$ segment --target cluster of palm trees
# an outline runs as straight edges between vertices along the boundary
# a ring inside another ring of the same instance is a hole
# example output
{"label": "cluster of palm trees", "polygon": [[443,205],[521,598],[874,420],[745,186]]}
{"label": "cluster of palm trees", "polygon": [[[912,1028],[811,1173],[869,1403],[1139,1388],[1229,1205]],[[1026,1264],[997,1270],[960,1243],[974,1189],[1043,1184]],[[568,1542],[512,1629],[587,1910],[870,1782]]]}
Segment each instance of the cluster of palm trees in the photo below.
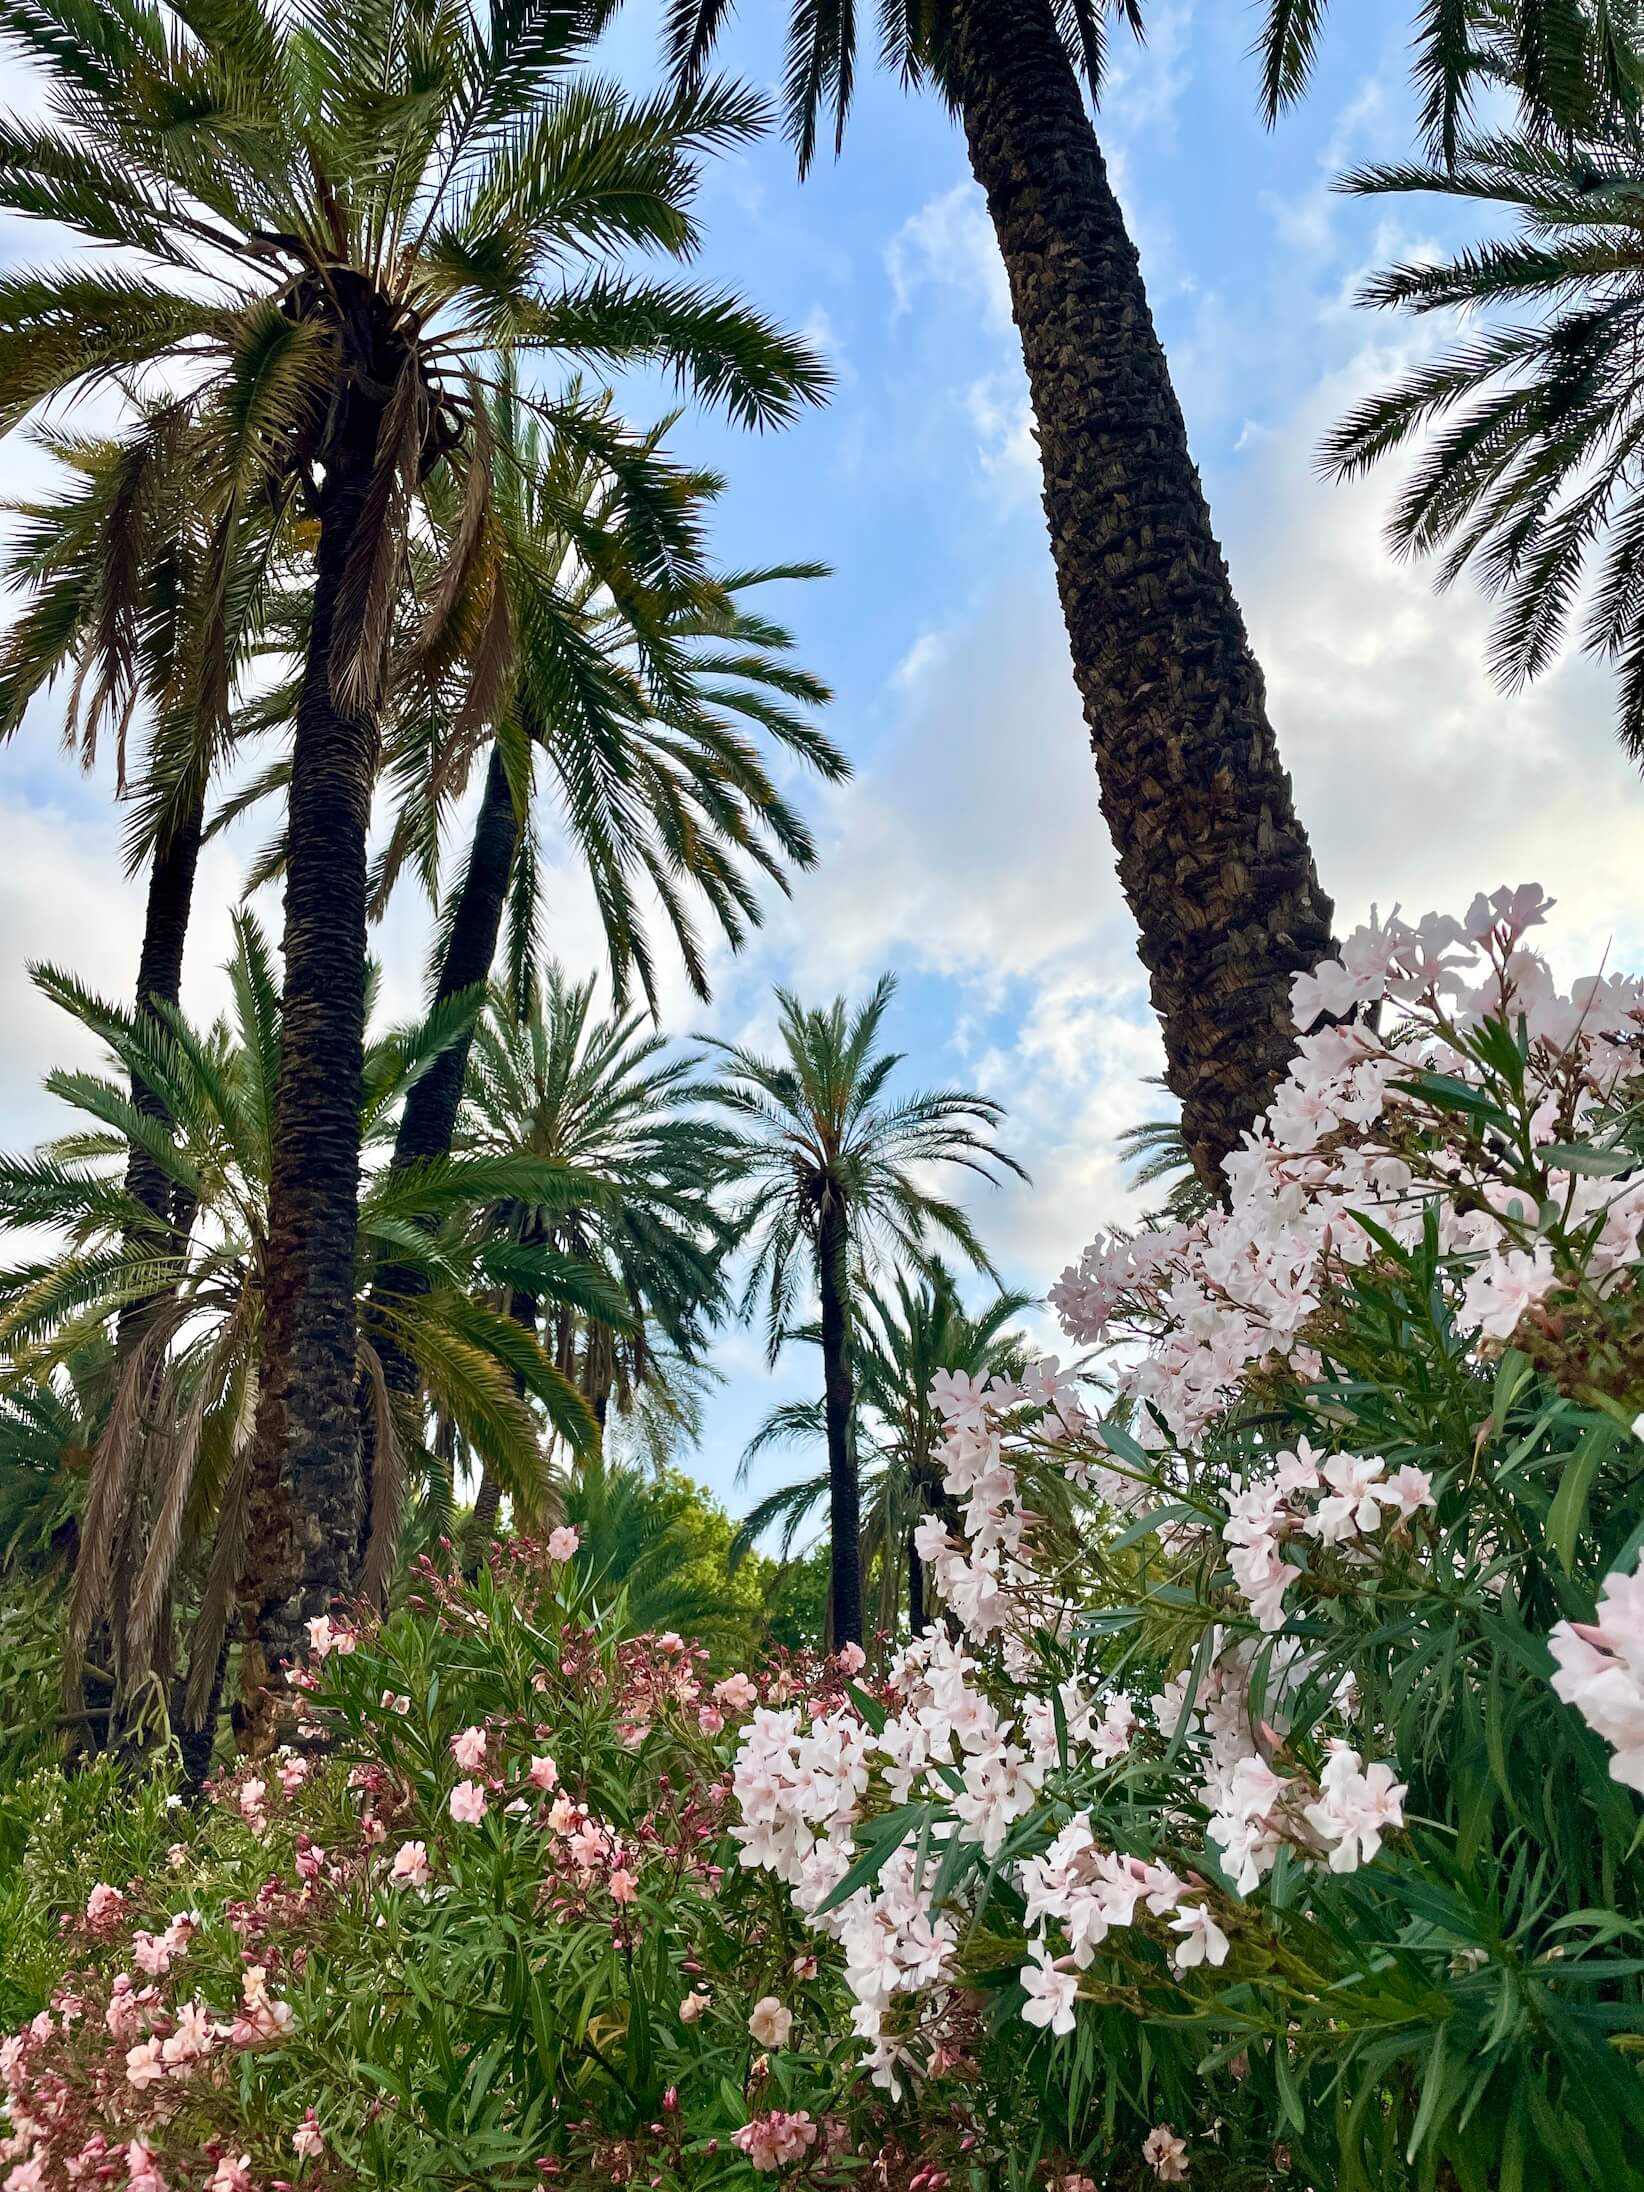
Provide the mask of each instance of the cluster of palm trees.
{"label": "cluster of palm trees", "polygon": [[[719,480],[670,456],[671,419],[635,427],[604,377],[652,368],[749,429],[778,427],[828,391],[820,359],[744,301],[687,279],[702,163],[766,127],[765,101],[709,68],[730,0],[666,0],[666,87],[640,98],[597,74],[594,47],[618,0],[1,0],[0,38],[40,90],[44,116],[0,119],[0,209],[66,233],[81,247],[61,265],[0,275],[0,435],[32,434],[53,484],[13,513],[9,573],[24,599],[0,649],[0,737],[60,678],[83,759],[112,744],[147,902],[135,998],[117,1007],[42,969],[41,984],[106,1044],[109,1073],[55,1077],[84,1124],[3,1173],[4,1223],[50,1233],[0,1279],[7,1381],[85,1470],[69,1656],[106,1674],[117,1720],[144,1699],[208,1718],[232,1637],[252,1694],[339,1591],[384,1592],[411,1527],[475,1473],[479,1530],[505,1493],[524,1516],[547,1497],[546,1456],[595,1452],[610,1412],[680,1412],[743,1250],[773,1351],[818,1315],[836,1641],[862,1633],[864,1541],[895,1546],[932,1491],[929,1444],[884,1364],[1003,1344],[1011,1296],[969,1320],[934,1259],[942,1243],[988,1269],[967,1217],[928,1185],[933,1161],[999,1176],[998,1105],[965,1091],[892,1095],[883,987],[855,1012],[782,998],[778,1056],[724,1049],[711,1082],[646,1036],[628,1001],[657,1005],[659,933],[706,997],[713,939],[738,947],[816,848],[781,779],[847,773],[814,717],[828,696],[755,597],[818,567],[719,568],[707,540]],[[883,57],[955,112],[1003,255],[1039,433],[1050,543],[1109,826],[1160,1018],[1182,1142],[1206,1193],[1286,1062],[1289,980],[1331,948],[1331,926],[1092,115],[1114,78],[1110,32],[1145,30],[1143,0],[886,0]],[[1345,425],[1335,455],[1352,468],[1471,398],[1400,511],[1403,538],[1482,565],[1508,596],[1502,667],[1527,675],[1549,656],[1594,537],[1615,528],[1588,637],[1625,661],[1629,736],[1644,709],[1635,452],[1640,72],[1633,10],[1581,0],[1450,0],[1418,9],[1414,51],[1434,165],[1359,179],[1511,202],[1532,238],[1388,276],[1377,296],[1419,308],[1530,296],[1559,302],[1546,328],[1476,343]],[[272,827],[251,879],[284,888],[281,948],[240,921],[230,1022],[202,1030],[179,1007],[200,845],[259,805]],[[792,17],[785,111],[802,171],[849,112],[862,29],[853,0],[802,0]],[[410,871],[438,908],[428,1013],[418,1027],[370,1037],[370,922]],[[537,872],[545,821],[588,873],[605,934],[613,1012],[545,964]],[[1259,52],[1270,114],[1303,89],[1323,29],[1324,0],[1265,0]],[[880,1585],[926,1618],[917,1566],[869,1550]],[[1473,115],[1508,92],[1521,133],[1479,139]],[[453,875],[440,847],[459,813],[473,833]]]}

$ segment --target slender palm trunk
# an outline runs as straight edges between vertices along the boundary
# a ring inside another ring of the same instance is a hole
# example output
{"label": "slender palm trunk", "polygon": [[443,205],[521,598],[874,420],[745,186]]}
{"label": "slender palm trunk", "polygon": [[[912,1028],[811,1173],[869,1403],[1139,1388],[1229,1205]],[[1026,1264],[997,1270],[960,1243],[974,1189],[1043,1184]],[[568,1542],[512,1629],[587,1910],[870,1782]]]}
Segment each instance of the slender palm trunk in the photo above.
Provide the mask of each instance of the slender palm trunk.
{"label": "slender palm trunk", "polygon": [[[513,800],[499,746],[494,741],[471,845],[434,996],[438,1004],[487,982],[494,961],[519,832]],[[471,1027],[441,1053],[408,1093],[398,1128],[392,1164],[397,1169],[447,1156],[453,1143],[472,1040]],[[362,1452],[366,1494],[363,1511],[375,1534],[397,1530],[400,1488],[379,1482],[372,1413],[362,1394]],[[389,1325],[378,1324],[373,1337],[391,1404],[403,1413],[418,1389],[415,1365]],[[374,1303],[395,1310],[416,1297],[423,1285],[422,1275],[409,1264],[386,1264],[371,1289]]]}
{"label": "slender palm trunk", "polygon": [[850,1433],[853,1386],[848,1347],[847,1286],[848,1221],[843,1202],[835,1193],[824,1204],[820,1218],[817,1250],[824,1380],[824,1410],[830,1486],[830,1595],[832,1651],[863,1640],[859,1489]]}
{"label": "slender palm trunk", "polygon": [[925,1633],[929,1625],[925,1602],[924,1565],[916,1547],[914,1527],[907,1532],[906,1555],[908,1582],[908,1615],[910,1636],[919,1637]]}
{"label": "slender palm trunk", "polygon": [[1164,1034],[1168,1082],[1182,1102],[1185,1135],[1201,1176],[1220,1186],[1219,1163],[1259,1112],[1285,1068],[1293,1041],[1289,981],[1331,950],[1332,905],[1320,888],[1267,715],[1264,691],[1192,458],[1132,243],[1049,0],[956,0],[956,87],[973,173],[987,196],[1020,334],[1042,458],[1043,499],[1073,664],[1097,764],[1101,798]]}
{"label": "slender palm trunk", "polygon": [[370,710],[342,710],[333,694],[331,668],[341,584],[363,516],[384,404],[356,385],[347,400],[350,416],[335,429],[321,506],[311,629],[293,745],[285,903],[285,984],[265,1269],[265,1334],[254,1443],[248,1566],[239,1597],[252,1686],[299,1650],[305,1620],[323,1612],[356,1578],[362,1497],[361,1446],[356,1390],[355,1278],[366,961],[366,843],[377,749],[377,724]]}
{"label": "slender palm trunk", "polygon": [[[157,845],[150,868],[135,1000],[137,1017],[151,1016],[155,1004],[178,1006],[183,958],[203,829],[205,799],[203,781],[182,809],[167,836]],[[171,1215],[171,1184],[146,1151],[134,1146],[128,1161],[126,1188],[158,1222],[164,1223]],[[164,1100],[134,1073],[131,1084],[132,1105],[142,1116],[163,1121],[167,1115]],[[127,1305],[121,1316],[121,1338],[136,1305]]]}

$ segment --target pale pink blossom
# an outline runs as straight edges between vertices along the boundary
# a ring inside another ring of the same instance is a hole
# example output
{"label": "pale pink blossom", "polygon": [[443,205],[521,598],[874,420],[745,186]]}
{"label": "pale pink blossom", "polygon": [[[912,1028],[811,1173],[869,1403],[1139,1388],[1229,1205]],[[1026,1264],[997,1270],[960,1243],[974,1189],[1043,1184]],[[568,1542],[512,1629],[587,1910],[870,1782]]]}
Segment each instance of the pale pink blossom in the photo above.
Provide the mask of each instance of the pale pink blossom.
{"label": "pale pink blossom", "polygon": [[397,1885],[420,1887],[427,1885],[431,1877],[426,1846],[421,1840],[412,1840],[402,1844],[396,1853],[390,1868],[390,1878]]}
{"label": "pale pink blossom", "polygon": [[781,2048],[786,2046],[793,2022],[793,2014],[777,1997],[767,1996],[758,2001],[748,2019],[748,2031],[762,2048]]}
{"label": "pale pink blossom", "polygon": [[550,1532],[547,1542],[547,1552],[550,1560],[557,1563],[569,1561],[578,1551],[581,1541],[580,1530],[574,1526],[562,1525]]}
{"label": "pale pink blossom", "polygon": [[1189,2167],[1185,2142],[1167,2125],[1160,2125],[1151,2131],[1143,2143],[1142,2154],[1160,2183],[1182,2182],[1188,2177]]}
{"label": "pale pink blossom", "polygon": [[1078,1982],[1074,1972],[1060,1968],[1042,1941],[1032,1944],[1034,1961],[1024,1967],[1018,1976],[1027,1998],[1022,2013],[1025,2023],[1047,2029],[1057,2036],[1066,2036],[1074,2030]]}
{"label": "pale pink blossom", "polygon": [[686,1995],[680,2003],[678,2012],[681,2022],[687,2025],[691,2025],[698,2021],[710,2004],[711,1997],[705,1992],[692,1991]]}
{"label": "pale pink blossom", "polygon": [[215,2174],[209,2181],[207,2192],[254,2192],[249,2153],[236,2157],[224,2156],[218,2163]]}
{"label": "pale pink blossom", "polygon": [[487,1738],[484,1730],[477,1726],[468,1726],[451,1739],[451,1749],[457,1764],[467,1772],[471,1773],[484,1767],[487,1754]]}
{"label": "pale pink blossom", "polygon": [[454,1788],[449,1799],[449,1812],[454,1821],[464,1824],[476,1824],[484,1817],[487,1807],[486,1795],[483,1786],[472,1779],[464,1779]]}
{"label": "pale pink blossom", "polygon": [[558,1770],[556,1762],[550,1755],[532,1756],[528,1777],[533,1786],[545,1792],[554,1789],[558,1780]]}
{"label": "pale pink blossom", "polygon": [[301,2161],[321,2158],[326,2150],[325,2141],[314,2111],[311,2107],[292,2136],[291,2144],[294,2152]]}

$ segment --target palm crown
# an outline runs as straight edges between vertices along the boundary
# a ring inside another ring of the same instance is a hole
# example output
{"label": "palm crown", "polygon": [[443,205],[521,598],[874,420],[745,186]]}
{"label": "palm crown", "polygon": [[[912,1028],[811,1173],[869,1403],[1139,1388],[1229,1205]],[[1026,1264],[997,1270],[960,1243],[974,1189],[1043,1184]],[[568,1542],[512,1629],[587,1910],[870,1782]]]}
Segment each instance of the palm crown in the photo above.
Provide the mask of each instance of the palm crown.
{"label": "palm crown", "polygon": [[1500,605],[1491,639],[1491,667],[1509,687],[1533,678],[1553,659],[1577,610],[1585,573],[1595,580],[1579,613],[1584,647],[1620,667],[1619,732],[1630,752],[1644,753],[1644,506],[1637,458],[1644,441],[1644,389],[1636,369],[1644,322],[1644,132],[1635,113],[1604,101],[1595,131],[1562,141],[1531,132],[1464,140],[1453,167],[1373,166],[1348,176],[1345,187],[1366,194],[1427,190],[1513,216],[1518,230],[1441,260],[1395,265],[1370,279],[1364,301],[1420,314],[1498,312],[1503,315],[1353,409],[1329,435],[1324,456],[1337,475],[1354,475],[1418,436],[1432,437],[1395,504],[1387,531],[1396,552],[1437,554],[1440,586],[1471,570]]}
{"label": "palm crown", "polygon": [[476,1034],[459,1137],[464,1150],[540,1160],[598,1180],[603,1192],[594,1200],[541,1207],[518,1201],[508,1222],[597,1267],[631,1314],[625,1331],[576,1319],[569,1305],[552,1320],[551,1351],[563,1367],[579,1369],[584,1390],[602,1415],[609,1398],[625,1409],[651,1371],[658,1339],[689,1363],[726,1304],[722,1265],[726,1231],[712,1198],[728,1167],[725,1136],[696,1110],[701,1093],[696,1058],[675,1051],[635,1013],[597,1014],[592,980],[573,984],[552,964],[543,983],[532,982],[521,1012],[498,990]]}
{"label": "palm crown", "polygon": [[903,1055],[878,1047],[895,979],[885,975],[854,1014],[840,998],[825,1008],[806,1008],[789,992],[777,990],[782,1051],[772,1059],[715,1038],[707,1038],[724,1059],[723,1077],[710,1094],[728,1116],[734,1163],[746,1184],[736,1206],[734,1224],[752,1259],[744,1299],[744,1314],[765,1294],[767,1343],[773,1361],[792,1323],[798,1287],[816,1256],[829,1218],[842,1217],[858,1253],[870,1264],[875,1252],[887,1248],[917,1268],[945,1240],[980,1270],[991,1266],[962,1207],[936,1193],[921,1177],[922,1168],[944,1162],[994,1180],[1002,1169],[1025,1179],[1022,1167],[991,1140],[1005,1112],[992,1098],[950,1087],[888,1100],[886,1091]]}

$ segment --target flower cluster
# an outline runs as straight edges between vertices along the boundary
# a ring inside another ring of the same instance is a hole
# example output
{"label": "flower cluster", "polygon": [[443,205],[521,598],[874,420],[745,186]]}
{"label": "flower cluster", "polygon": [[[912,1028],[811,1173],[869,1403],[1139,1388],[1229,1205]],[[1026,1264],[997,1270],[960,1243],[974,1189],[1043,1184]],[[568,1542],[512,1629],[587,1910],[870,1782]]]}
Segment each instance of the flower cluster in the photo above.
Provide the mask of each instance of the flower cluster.
{"label": "flower cluster", "polygon": [[[1637,1260],[1644,1184],[1571,1166],[1569,1146],[1605,1116],[1622,1078],[1636,1071],[1644,1011],[1644,982],[1596,975],[1562,994],[1522,936],[1543,920],[1548,902],[1530,886],[1477,899],[1463,920],[1432,913],[1413,926],[1396,917],[1359,929],[1336,960],[1295,982],[1297,1025],[1353,1010],[1360,1016],[1305,1036],[1266,1116],[1226,1162],[1229,1204],[1195,1223],[1097,1241],[1051,1292],[1068,1336],[1084,1344],[1124,1336],[1142,1344],[1120,1375],[1146,1445],[1193,1444],[1217,1421],[1255,1368],[1277,1361],[1305,1381],[1320,1370],[1317,1324],[1341,1275],[1380,1254],[1375,1230],[1409,1247],[1436,1221],[1462,1328],[1499,1343],[1559,1291],[1581,1284],[1602,1292]],[[1487,1023],[1522,1031],[1530,1148],[1509,1164],[1470,1038]]]}

